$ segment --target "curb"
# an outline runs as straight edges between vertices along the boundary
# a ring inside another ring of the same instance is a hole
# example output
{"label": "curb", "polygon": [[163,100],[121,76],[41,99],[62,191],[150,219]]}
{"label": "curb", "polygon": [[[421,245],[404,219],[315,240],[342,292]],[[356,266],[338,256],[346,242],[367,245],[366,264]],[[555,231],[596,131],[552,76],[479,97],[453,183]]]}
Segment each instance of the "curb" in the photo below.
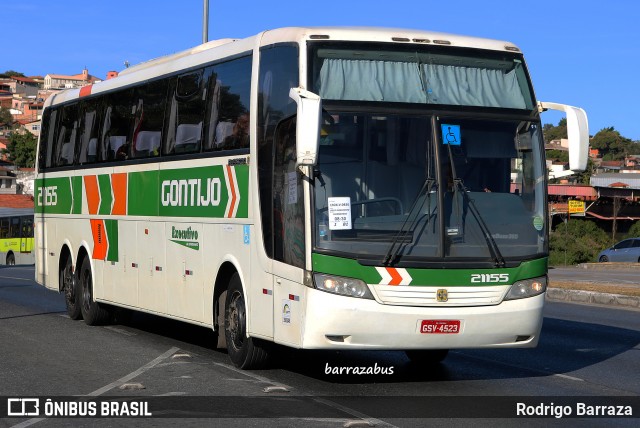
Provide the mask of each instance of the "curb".
{"label": "curb", "polygon": [[553,301],[560,301],[576,303],[590,304],[594,304],[623,307],[640,308],[640,297],[615,294],[610,294],[579,290],[570,290],[555,288],[548,288],[546,294],[546,299]]}
{"label": "curb", "polygon": [[640,270],[640,263],[631,263],[609,262],[604,262],[602,263],[580,263],[574,267],[588,270]]}

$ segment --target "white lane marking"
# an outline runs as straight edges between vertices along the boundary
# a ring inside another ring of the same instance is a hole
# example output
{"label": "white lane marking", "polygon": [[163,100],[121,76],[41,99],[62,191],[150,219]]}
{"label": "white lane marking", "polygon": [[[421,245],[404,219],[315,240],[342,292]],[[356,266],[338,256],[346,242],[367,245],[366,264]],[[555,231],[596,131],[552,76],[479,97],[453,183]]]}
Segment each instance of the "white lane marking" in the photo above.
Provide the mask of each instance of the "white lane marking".
{"label": "white lane marking", "polygon": [[227,364],[214,362],[214,364],[225,368],[231,370],[244,376],[250,377],[261,382],[270,384],[274,386],[283,387],[289,390],[293,389],[286,385],[279,383],[273,381],[265,377],[246,371],[241,370]]}
{"label": "white lane marking", "polygon": [[[318,398],[312,395],[304,393],[302,393],[298,396],[309,398],[316,402],[343,412],[365,421],[376,426],[382,426],[392,428],[396,427],[393,425],[368,416],[357,411],[325,399]],[[283,387],[290,391],[295,389],[291,387],[271,380],[265,377],[252,373],[238,369],[235,367],[222,363],[216,363],[214,364],[228,369],[248,377],[250,377],[263,383],[270,384],[277,387]]]}
{"label": "white lane marking", "polygon": [[111,383],[88,394],[85,396],[94,397],[99,396],[125,383],[152,368],[158,364],[163,360],[168,358],[180,349],[176,347],[172,347],[171,349],[161,355],[145,365],[133,372]]}
{"label": "white lane marking", "polygon": [[[125,383],[157,365],[163,360],[168,358],[180,349],[176,347],[172,347],[172,348],[158,357],[138,369],[115,381],[86,395],[78,397],[97,397]],[[48,418],[33,418],[11,427],[13,428],[24,428],[30,426],[47,419]]]}
{"label": "white lane marking", "polygon": [[136,333],[132,332],[119,328],[111,326],[106,326],[103,328],[123,335],[128,336],[136,336]]}
{"label": "white lane marking", "polygon": [[585,381],[583,379],[567,375],[561,374],[554,374],[554,376],[566,379],[583,382]]}
{"label": "white lane marking", "polygon": [[[18,280],[23,281],[34,282],[34,279],[32,278],[25,278],[6,276],[1,276],[0,274],[0,279],[5,279]],[[38,284],[33,284],[36,285]]]}

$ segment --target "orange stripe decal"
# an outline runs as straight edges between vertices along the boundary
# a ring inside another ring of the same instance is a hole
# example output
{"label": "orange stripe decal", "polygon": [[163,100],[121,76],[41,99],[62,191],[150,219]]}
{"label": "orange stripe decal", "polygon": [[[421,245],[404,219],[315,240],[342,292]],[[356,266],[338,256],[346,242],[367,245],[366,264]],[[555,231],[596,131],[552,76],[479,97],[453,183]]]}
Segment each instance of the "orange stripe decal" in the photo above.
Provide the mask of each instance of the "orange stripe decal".
{"label": "orange stripe decal", "polygon": [[90,95],[92,91],[92,86],[94,85],[88,85],[81,88],[80,89],[79,97],[82,97]]}
{"label": "orange stripe decal", "polygon": [[100,197],[97,179],[97,176],[93,175],[84,176],[84,181],[87,203],[90,216],[97,214],[100,202]]}
{"label": "orange stripe decal", "polygon": [[236,190],[234,186],[233,174],[232,167],[228,165],[226,166],[227,170],[227,180],[228,180],[231,191],[231,202],[229,210],[227,214],[229,218],[233,216],[235,206],[237,198],[236,194]]}
{"label": "orange stripe decal", "polygon": [[127,173],[115,173],[111,175],[111,182],[114,198],[113,206],[111,214],[114,215],[126,215],[127,191]]}
{"label": "orange stripe decal", "polygon": [[402,281],[402,277],[398,271],[394,268],[386,268],[387,272],[391,275],[391,280],[388,285],[399,285]]}
{"label": "orange stripe decal", "polygon": [[108,241],[107,239],[105,225],[103,220],[90,220],[94,244],[93,249],[93,253],[92,258],[97,259],[104,260],[106,256],[108,247]]}

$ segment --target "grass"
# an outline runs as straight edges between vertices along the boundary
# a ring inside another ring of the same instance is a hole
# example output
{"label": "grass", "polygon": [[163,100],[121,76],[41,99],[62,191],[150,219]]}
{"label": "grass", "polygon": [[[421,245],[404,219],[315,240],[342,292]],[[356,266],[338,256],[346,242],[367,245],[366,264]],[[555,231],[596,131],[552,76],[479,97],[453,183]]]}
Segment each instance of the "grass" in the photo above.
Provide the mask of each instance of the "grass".
{"label": "grass", "polygon": [[600,283],[581,282],[559,281],[552,280],[549,285],[550,288],[556,288],[574,290],[578,290],[612,294],[616,294],[640,297],[640,286],[612,284]]}

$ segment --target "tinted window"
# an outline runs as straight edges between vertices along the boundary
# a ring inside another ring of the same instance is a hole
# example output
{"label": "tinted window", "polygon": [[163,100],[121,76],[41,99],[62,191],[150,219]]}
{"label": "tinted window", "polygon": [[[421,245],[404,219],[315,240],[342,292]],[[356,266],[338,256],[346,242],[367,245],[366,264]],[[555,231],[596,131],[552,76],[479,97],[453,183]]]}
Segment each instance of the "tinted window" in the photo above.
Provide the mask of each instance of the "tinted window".
{"label": "tinted window", "polygon": [[625,240],[620,242],[613,247],[616,249],[621,249],[630,248],[632,244],[632,240]]}
{"label": "tinted window", "polygon": [[145,85],[136,89],[131,109],[133,117],[132,144],[129,154],[131,158],[141,158],[159,155],[162,138],[168,79],[163,79]]}
{"label": "tinted window", "polygon": [[9,236],[9,224],[10,226],[9,218],[2,218],[4,219],[0,219],[0,238],[8,238]]}
{"label": "tinted window", "polygon": [[57,110],[47,109],[44,115],[40,143],[38,158],[39,166],[40,169],[44,169],[52,166],[52,161],[53,145],[56,126]]}
{"label": "tinted window", "polygon": [[20,231],[21,233],[20,224],[20,217],[12,217],[11,219],[10,217],[9,232],[9,238],[16,238],[20,237]]}
{"label": "tinted window", "polygon": [[99,107],[101,104],[97,99],[83,101],[80,108],[81,124],[81,131],[79,145],[78,163],[81,164],[93,163],[98,161],[98,143],[100,135],[100,120],[102,112]]}
{"label": "tinted window", "polygon": [[296,113],[296,104],[289,97],[290,87],[298,87],[298,50],[296,46],[290,45],[283,45],[261,49],[258,100],[259,104],[257,137],[258,141],[258,165],[260,202],[265,250],[269,257],[274,258],[274,209],[273,204],[274,198],[273,183],[274,166],[273,164],[275,155],[274,138],[276,127],[281,120]]}
{"label": "tinted window", "polygon": [[640,247],[640,239],[635,239],[632,246],[635,248],[636,248]]}
{"label": "tinted window", "polygon": [[274,259],[297,267],[304,268],[305,260],[304,205],[303,179],[296,165],[296,117],[294,116],[281,122],[276,129],[275,142],[273,202],[274,230]]}
{"label": "tinted window", "polygon": [[21,218],[22,222],[21,227],[22,232],[21,233],[21,237],[25,238],[32,237],[34,236],[33,229],[33,217],[29,216],[26,216]]}
{"label": "tinted window", "polygon": [[207,111],[206,120],[207,124],[205,146],[205,150],[215,150],[249,148],[249,118],[252,57],[249,56],[216,65],[207,69],[208,80],[207,87]]}
{"label": "tinted window", "polygon": [[167,136],[163,152],[165,154],[199,152],[201,147],[203,120],[206,107],[205,98],[206,93],[202,69],[194,72],[182,75],[172,80],[169,91],[171,95],[167,123]]}
{"label": "tinted window", "polygon": [[124,160],[129,158],[132,133],[135,115],[135,106],[133,106],[133,90],[125,90],[110,94],[105,97],[105,102],[104,119],[99,146],[100,152],[99,156],[101,160]]}
{"label": "tinted window", "polygon": [[55,155],[54,164],[56,166],[72,165],[74,161],[75,148],[79,137],[79,121],[78,108],[77,104],[63,106],[58,129],[54,150]]}

